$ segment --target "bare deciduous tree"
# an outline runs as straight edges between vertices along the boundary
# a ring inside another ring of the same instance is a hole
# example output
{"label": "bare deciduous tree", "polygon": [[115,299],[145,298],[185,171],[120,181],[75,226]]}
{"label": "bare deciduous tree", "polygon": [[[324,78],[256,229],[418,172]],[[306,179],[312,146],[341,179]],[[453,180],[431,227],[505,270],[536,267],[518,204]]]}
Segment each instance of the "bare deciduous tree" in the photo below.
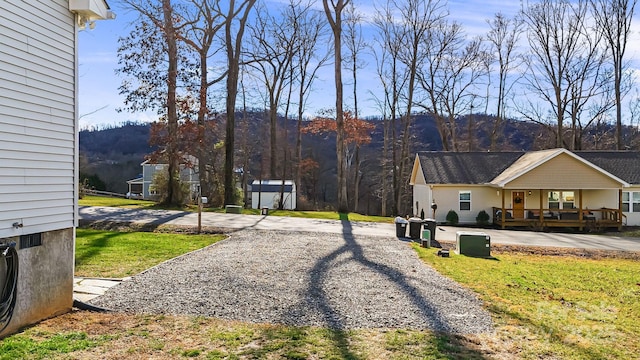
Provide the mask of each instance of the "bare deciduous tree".
{"label": "bare deciduous tree", "polygon": [[[363,37],[361,25],[363,21],[362,15],[357,12],[352,2],[347,8],[347,17],[345,22],[346,28],[345,34],[346,36],[346,46],[348,50],[348,55],[346,64],[349,65],[352,77],[352,89],[354,110],[353,113],[356,120],[359,120],[358,101],[358,70],[363,68],[365,64],[360,56],[362,51],[367,47]],[[348,160],[349,169],[353,171],[353,182],[351,187],[353,190],[353,211],[358,212],[360,192],[359,191],[362,178],[360,167],[362,162],[360,149],[361,143],[355,141],[353,154],[349,154],[354,158]]]}
{"label": "bare deciduous tree", "polygon": [[598,28],[607,44],[614,70],[614,86],[616,113],[616,145],[618,150],[624,149],[624,145],[622,135],[622,98],[625,92],[624,79],[624,74],[626,67],[624,59],[629,38],[631,34],[630,28],[637,0],[590,0],[593,10],[594,17]]}
{"label": "bare deciduous tree", "polygon": [[178,116],[176,100],[178,61],[177,31],[174,22],[174,17],[173,8],[170,0],[163,0],[162,5],[164,32],[163,33],[166,39],[168,64],[167,75],[167,118],[169,143],[167,144],[168,166],[168,182],[166,202],[169,204],[182,204],[182,192],[180,191],[179,176],[179,157],[177,152],[175,139],[177,139],[178,123]]}
{"label": "bare deciduous tree", "polygon": [[490,27],[490,31],[486,35],[498,66],[497,70],[498,82],[498,90],[496,98],[497,103],[495,120],[490,133],[490,149],[494,151],[497,150],[498,135],[501,130],[505,115],[507,97],[513,86],[517,82],[509,80],[510,73],[521,64],[521,57],[514,52],[520,37],[523,31],[523,22],[519,17],[509,18],[505,17],[502,13],[497,13],[493,19],[487,21]]}
{"label": "bare deciduous tree", "polygon": [[238,89],[239,72],[241,53],[242,40],[244,33],[247,20],[256,0],[243,0],[238,3],[234,0],[230,0],[226,11],[223,16],[225,19],[225,26],[224,37],[228,70],[226,80],[226,122],[225,145],[224,184],[224,204],[235,204],[234,158],[235,128],[235,112]]}
{"label": "bare deciduous tree", "polygon": [[[534,4],[523,10],[523,18],[528,27],[527,31],[530,48],[530,54],[527,58],[527,63],[529,70],[525,77],[529,89],[540,96],[549,107],[556,127],[549,126],[556,134],[555,147],[567,147],[565,140],[565,121],[570,112],[570,106],[574,100],[576,82],[587,81],[594,81],[588,78],[586,72],[597,58],[596,54],[599,50],[597,39],[593,38],[595,34],[587,28],[588,3],[584,0],[572,2],[565,0],[544,0]],[[532,110],[539,106],[529,99],[528,109],[522,109],[518,110],[525,118],[543,124],[547,123],[545,115]]]}
{"label": "bare deciduous tree", "polygon": [[327,19],[332,30],[334,47],[334,71],[336,94],[336,118],[337,130],[336,143],[337,165],[337,181],[338,185],[337,192],[337,210],[340,212],[348,212],[347,183],[346,179],[347,173],[346,165],[344,117],[343,108],[343,93],[342,70],[342,17],[345,6],[349,4],[350,0],[323,0],[323,5]]}
{"label": "bare deciduous tree", "polygon": [[165,203],[177,206],[183,202],[179,181],[178,126],[178,99],[177,90],[179,77],[178,73],[180,48],[178,42],[177,35],[184,25],[176,22],[176,15],[173,5],[170,0],[164,0],[160,3],[147,0],[125,0],[126,5],[138,12],[141,18],[140,22],[129,36],[121,39],[121,45],[119,51],[121,67],[118,72],[135,78],[135,81],[125,80],[120,88],[120,93],[126,95],[125,108],[130,111],[135,111],[149,109],[156,109],[161,117],[166,120],[168,134],[164,146],[164,151],[168,165],[167,192],[163,198]]}
{"label": "bare deciduous tree", "polygon": [[390,192],[392,199],[392,213],[398,214],[397,201],[395,200],[396,190],[399,186],[399,177],[397,173],[397,160],[396,123],[399,112],[401,93],[405,86],[407,79],[407,73],[403,69],[402,63],[399,58],[405,34],[402,28],[396,21],[391,3],[387,2],[385,7],[376,10],[373,23],[377,30],[377,35],[375,39],[376,49],[373,53],[376,60],[376,72],[382,86],[383,94],[382,99],[377,99],[378,107],[383,117],[384,126],[383,134],[382,166],[381,213],[385,217],[387,213],[387,202],[389,165],[391,165],[391,182],[393,191]]}
{"label": "bare deciduous tree", "polygon": [[210,87],[219,82],[227,75],[226,71],[212,79],[209,79],[209,58],[218,52],[219,48],[212,48],[216,37],[224,26],[224,22],[220,5],[220,0],[189,0],[193,10],[183,14],[185,25],[185,31],[178,33],[179,39],[191,47],[197,56],[199,66],[198,73],[199,79],[198,86],[197,136],[198,142],[198,172],[202,195],[213,199],[213,182],[207,157],[208,147],[213,146],[205,140],[206,126],[205,122],[209,115],[208,102],[208,91]]}
{"label": "bare deciduous tree", "polygon": [[424,68],[418,74],[419,83],[426,94],[426,100],[418,104],[434,116],[441,138],[444,150],[459,151],[457,132],[457,120],[462,114],[470,111],[476,94],[478,80],[487,74],[489,56],[482,48],[482,43],[480,39],[466,40],[460,24],[442,22],[435,28],[431,38],[430,47],[433,51],[425,60]]}
{"label": "bare deciduous tree", "polygon": [[410,127],[412,122],[415,90],[418,79],[418,73],[424,64],[425,58],[431,54],[431,38],[434,34],[435,30],[448,14],[445,8],[445,3],[438,0],[408,0],[403,4],[398,4],[394,2],[394,6],[400,6],[394,10],[399,11],[403,34],[399,59],[404,65],[408,80],[404,103],[405,109],[401,116],[401,125],[402,131],[399,160],[397,166],[395,194],[395,210],[402,209],[404,181],[408,178],[408,171],[410,163],[409,151]]}
{"label": "bare deciduous tree", "polygon": [[301,164],[303,160],[302,155],[302,127],[304,111],[318,70],[325,65],[330,58],[331,51],[322,51],[318,48],[324,38],[324,31],[327,23],[324,21],[322,13],[314,10],[307,6],[303,6],[306,10],[305,15],[299,17],[299,31],[302,42],[298,48],[298,52],[296,55],[297,74],[298,72],[297,85],[298,88],[297,99],[298,106],[297,111],[296,147],[295,152],[296,156],[295,179],[296,186],[300,186],[300,191],[303,191],[302,183]]}
{"label": "bare deciduous tree", "polygon": [[277,124],[278,116],[278,110],[284,105],[283,98],[285,91],[293,80],[293,62],[298,52],[297,48],[300,43],[300,37],[297,17],[299,16],[296,4],[291,4],[274,15],[266,6],[258,6],[254,23],[248,25],[251,40],[245,56],[247,63],[252,67],[264,90],[264,97],[269,109],[270,135],[270,147],[269,176],[273,178],[277,175],[277,166],[278,162],[277,155],[278,141],[277,136],[278,128]]}

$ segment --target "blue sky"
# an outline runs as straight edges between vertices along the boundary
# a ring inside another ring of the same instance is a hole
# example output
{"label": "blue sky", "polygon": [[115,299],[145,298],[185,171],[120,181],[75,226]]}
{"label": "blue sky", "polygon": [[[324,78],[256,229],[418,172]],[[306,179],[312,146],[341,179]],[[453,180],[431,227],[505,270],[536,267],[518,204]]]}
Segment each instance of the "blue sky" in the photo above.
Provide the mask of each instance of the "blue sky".
{"label": "blue sky", "polygon": [[[130,31],[132,21],[136,18],[136,14],[124,9],[118,0],[108,0],[109,5],[117,15],[116,20],[97,21],[94,30],[88,29],[79,32],[79,92],[79,112],[81,128],[123,123],[128,120],[145,122],[157,120],[154,113],[119,113],[115,110],[122,106],[122,98],[117,92],[122,79],[113,72],[118,67],[117,60],[118,37],[127,35]],[[520,1],[474,1],[455,0],[449,1],[450,19],[462,23],[468,36],[485,34],[488,30],[486,20],[492,18],[498,11],[509,16],[517,12],[520,7]],[[336,101],[328,94],[334,94],[332,65],[319,74],[319,78],[314,85],[314,92],[307,111],[307,115],[314,115],[318,109],[330,107]],[[359,107],[364,115],[374,115],[378,113],[369,90],[379,88],[373,68],[375,64],[369,60],[370,70],[362,70],[359,77]],[[354,0],[360,12],[366,15],[374,12],[370,1]],[[637,56],[636,46],[640,45],[637,32],[630,44],[629,56]],[[271,0],[273,6],[283,3],[288,3],[288,0]],[[345,87],[345,94],[349,94],[352,90]]]}

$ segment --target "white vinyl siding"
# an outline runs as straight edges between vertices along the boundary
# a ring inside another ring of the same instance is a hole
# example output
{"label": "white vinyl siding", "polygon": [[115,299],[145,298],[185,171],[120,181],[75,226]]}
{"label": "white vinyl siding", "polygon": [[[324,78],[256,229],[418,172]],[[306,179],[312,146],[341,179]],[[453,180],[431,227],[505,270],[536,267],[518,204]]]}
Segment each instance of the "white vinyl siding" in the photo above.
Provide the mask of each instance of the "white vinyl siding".
{"label": "white vinyl siding", "polygon": [[[76,137],[76,65],[75,42],[76,38],[74,16],[68,11],[68,0],[1,0],[0,5],[0,92],[0,238],[73,227],[75,218],[76,178],[75,159]],[[16,229],[11,225],[15,222],[23,223],[23,228]]]}

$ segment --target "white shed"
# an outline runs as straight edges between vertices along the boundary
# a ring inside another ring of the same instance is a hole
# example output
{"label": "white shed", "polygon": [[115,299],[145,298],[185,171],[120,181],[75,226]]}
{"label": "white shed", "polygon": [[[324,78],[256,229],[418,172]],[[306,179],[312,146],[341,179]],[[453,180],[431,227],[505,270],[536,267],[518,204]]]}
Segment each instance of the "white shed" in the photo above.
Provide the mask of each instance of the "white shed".
{"label": "white shed", "polygon": [[[283,184],[283,180],[254,180],[251,187],[252,209],[258,209],[266,207],[272,209],[278,208]],[[293,180],[284,180],[283,204],[283,208],[289,210],[294,210],[296,207],[296,187]]]}
{"label": "white shed", "polygon": [[[13,299],[0,299],[5,304],[9,304],[9,316],[0,316],[0,338],[48,317],[71,310],[73,302],[73,291],[75,227],[77,223],[78,175],[78,94],[77,31],[92,21],[114,17],[105,1],[49,0],[2,0],[0,4],[0,89],[0,202],[0,289],[7,284],[15,285],[15,291],[3,292],[0,296],[10,294]],[[8,270],[19,260],[20,267],[14,272]]]}

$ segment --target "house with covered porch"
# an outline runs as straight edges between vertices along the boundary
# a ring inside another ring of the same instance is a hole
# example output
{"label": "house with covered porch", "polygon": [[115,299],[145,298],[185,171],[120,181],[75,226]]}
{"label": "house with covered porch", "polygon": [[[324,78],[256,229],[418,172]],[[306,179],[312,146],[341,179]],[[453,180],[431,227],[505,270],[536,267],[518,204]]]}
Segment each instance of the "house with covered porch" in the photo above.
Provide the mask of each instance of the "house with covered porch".
{"label": "house with covered porch", "polygon": [[442,152],[420,152],[416,155],[410,181],[413,186],[413,210],[415,214],[425,213],[441,222],[445,222],[448,211],[453,210],[459,215],[460,223],[474,224],[480,211],[486,211],[495,225],[502,228],[511,227],[525,227],[535,229],[543,229],[553,227],[571,227],[583,230],[587,229],[620,228],[624,226],[640,226],[640,152],[628,151],[586,151],[572,152],[565,149],[550,149],[541,151],[521,152],[470,152],[464,153]]}
{"label": "house with covered porch", "polygon": [[[141,176],[127,181],[128,189],[127,197],[148,200],[157,200],[160,196],[161,189],[159,189],[156,183],[156,176],[161,173],[166,173],[168,170],[168,163],[156,162],[146,160],[140,164],[142,168]],[[197,170],[198,159],[190,155],[185,155],[179,167],[180,171],[179,174],[180,180],[188,189],[190,199],[196,199],[199,190],[199,177]]]}

